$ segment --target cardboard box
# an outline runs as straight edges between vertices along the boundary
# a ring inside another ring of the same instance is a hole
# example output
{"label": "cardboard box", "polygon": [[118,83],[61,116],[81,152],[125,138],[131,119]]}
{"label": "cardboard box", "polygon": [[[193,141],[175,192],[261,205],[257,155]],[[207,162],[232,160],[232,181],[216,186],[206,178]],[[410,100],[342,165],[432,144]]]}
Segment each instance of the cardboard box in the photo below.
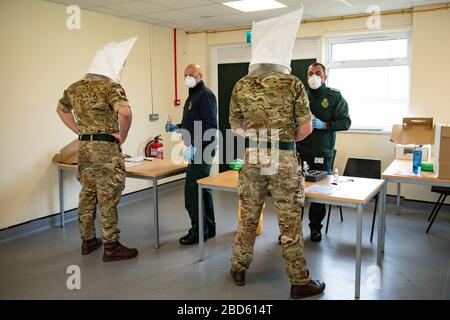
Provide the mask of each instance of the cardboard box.
{"label": "cardboard box", "polygon": [[78,154],[79,142],[78,140],[74,140],[63,148],[64,149],[61,149],[59,153],[53,156],[52,161],[55,163],[74,164],[78,164]]}
{"label": "cardboard box", "polygon": [[405,145],[411,144],[418,145],[423,145],[434,144],[435,134],[433,126],[433,118],[421,117],[423,118],[415,117],[404,117],[402,125],[394,125],[392,131],[390,140],[395,143]]}
{"label": "cardboard box", "polygon": [[450,178],[450,125],[437,124],[435,130],[435,156],[434,171],[439,178]]}
{"label": "cardboard box", "polygon": [[[405,145],[397,144],[395,147],[395,159],[408,160],[412,160],[413,158],[413,151],[416,146],[417,145],[411,144]],[[429,143],[428,145],[424,145],[421,147],[422,151],[422,162],[430,162],[431,154],[431,146]]]}

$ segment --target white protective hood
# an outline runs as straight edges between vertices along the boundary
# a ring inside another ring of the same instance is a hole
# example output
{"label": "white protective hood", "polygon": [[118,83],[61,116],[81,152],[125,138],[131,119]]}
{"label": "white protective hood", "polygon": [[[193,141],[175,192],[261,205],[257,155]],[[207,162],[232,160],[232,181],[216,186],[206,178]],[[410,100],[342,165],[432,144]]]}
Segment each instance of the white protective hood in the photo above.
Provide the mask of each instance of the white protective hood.
{"label": "white protective hood", "polygon": [[291,71],[290,63],[291,63],[293,47],[295,42],[296,36],[303,14],[304,7],[293,12],[277,17],[253,23],[252,32],[252,57],[250,62],[250,66],[257,64],[275,64],[283,66],[287,68]]}
{"label": "white protective hood", "polygon": [[108,43],[104,46],[98,49],[87,71],[87,73],[97,74],[105,76],[117,83],[120,83],[121,78],[122,68],[133,46],[137,39],[137,36],[126,39],[120,42],[112,42]]}

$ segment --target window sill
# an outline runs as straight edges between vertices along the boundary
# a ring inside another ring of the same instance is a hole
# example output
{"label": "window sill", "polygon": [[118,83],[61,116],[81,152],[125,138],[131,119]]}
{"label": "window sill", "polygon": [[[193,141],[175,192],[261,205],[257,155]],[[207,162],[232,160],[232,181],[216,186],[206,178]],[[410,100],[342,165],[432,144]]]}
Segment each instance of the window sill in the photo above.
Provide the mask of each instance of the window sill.
{"label": "window sill", "polygon": [[366,134],[385,135],[391,135],[392,130],[378,129],[351,129],[347,131],[340,131],[336,133],[351,134]]}

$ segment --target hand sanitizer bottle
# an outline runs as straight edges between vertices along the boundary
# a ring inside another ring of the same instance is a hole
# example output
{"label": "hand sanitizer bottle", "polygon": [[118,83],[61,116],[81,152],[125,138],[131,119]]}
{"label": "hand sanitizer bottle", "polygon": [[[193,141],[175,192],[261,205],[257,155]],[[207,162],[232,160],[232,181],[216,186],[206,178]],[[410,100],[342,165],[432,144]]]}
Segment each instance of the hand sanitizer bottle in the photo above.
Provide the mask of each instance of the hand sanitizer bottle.
{"label": "hand sanitizer bottle", "polygon": [[413,172],[415,175],[419,175],[421,174],[421,170],[422,152],[422,145],[415,146],[415,147],[413,151]]}

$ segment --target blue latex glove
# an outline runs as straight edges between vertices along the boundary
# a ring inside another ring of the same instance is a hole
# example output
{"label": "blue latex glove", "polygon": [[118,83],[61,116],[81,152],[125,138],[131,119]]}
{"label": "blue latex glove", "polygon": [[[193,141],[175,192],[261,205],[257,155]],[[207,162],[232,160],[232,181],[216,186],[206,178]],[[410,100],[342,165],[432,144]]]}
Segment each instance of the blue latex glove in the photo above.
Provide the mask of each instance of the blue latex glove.
{"label": "blue latex glove", "polygon": [[325,123],[319,119],[318,118],[314,118],[312,121],[312,125],[314,129],[325,129]]}
{"label": "blue latex glove", "polygon": [[187,161],[192,161],[194,159],[197,148],[193,147],[195,146],[190,145],[185,151],[183,157],[184,160]]}
{"label": "blue latex glove", "polygon": [[177,125],[171,124],[166,124],[165,128],[166,132],[179,132],[179,129]]}

